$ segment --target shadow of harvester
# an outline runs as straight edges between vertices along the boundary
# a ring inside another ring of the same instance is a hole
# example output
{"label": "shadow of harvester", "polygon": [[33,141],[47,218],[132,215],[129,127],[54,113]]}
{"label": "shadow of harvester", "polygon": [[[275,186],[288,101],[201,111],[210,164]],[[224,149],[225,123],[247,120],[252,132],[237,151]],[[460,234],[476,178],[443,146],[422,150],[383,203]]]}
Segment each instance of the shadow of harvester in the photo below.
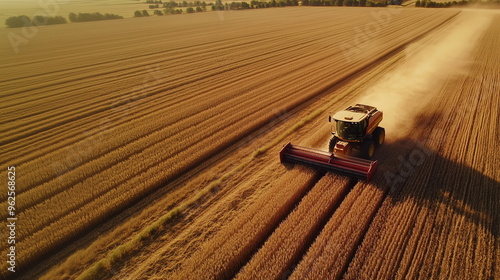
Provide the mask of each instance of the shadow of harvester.
{"label": "shadow of harvester", "polygon": [[[416,205],[415,211],[423,211],[429,214],[424,223],[432,223],[434,235],[444,230],[443,235],[472,230],[477,231],[467,233],[474,240],[478,240],[479,231],[488,233],[494,239],[500,238],[499,230],[500,218],[500,187],[499,172],[493,168],[498,167],[500,160],[499,153],[488,154],[489,149],[481,148],[482,143],[474,143],[470,141],[462,141],[465,135],[458,139],[453,134],[446,130],[434,127],[437,120],[442,117],[438,114],[418,116],[421,126],[414,129],[415,137],[402,139],[395,141],[388,140],[379,150],[376,155],[376,159],[380,162],[378,171],[372,183],[378,187],[387,191],[387,207],[394,207],[400,203],[410,202]],[[477,229],[469,229],[473,224]]]}

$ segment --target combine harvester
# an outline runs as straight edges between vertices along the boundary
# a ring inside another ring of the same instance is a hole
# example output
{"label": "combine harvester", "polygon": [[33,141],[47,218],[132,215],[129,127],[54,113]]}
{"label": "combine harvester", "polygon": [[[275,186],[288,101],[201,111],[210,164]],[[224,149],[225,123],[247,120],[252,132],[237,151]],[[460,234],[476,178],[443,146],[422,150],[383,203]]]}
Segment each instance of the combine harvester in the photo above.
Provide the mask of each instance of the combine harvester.
{"label": "combine harvester", "polygon": [[336,113],[333,117],[329,115],[329,122],[335,121],[335,131],[329,145],[329,152],[293,145],[289,143],[284,146],[280,153],[280,159],[282,163],[287,162],[306,164],[322,170],[331,171],[365,180],[370,181],[378,166],[378,162],[369,160],[374,156],[375,148],[383,144],[385,137],[385,132],[384,128],[378,126],[383,117],[383,113],[372,106],[357,104]]}

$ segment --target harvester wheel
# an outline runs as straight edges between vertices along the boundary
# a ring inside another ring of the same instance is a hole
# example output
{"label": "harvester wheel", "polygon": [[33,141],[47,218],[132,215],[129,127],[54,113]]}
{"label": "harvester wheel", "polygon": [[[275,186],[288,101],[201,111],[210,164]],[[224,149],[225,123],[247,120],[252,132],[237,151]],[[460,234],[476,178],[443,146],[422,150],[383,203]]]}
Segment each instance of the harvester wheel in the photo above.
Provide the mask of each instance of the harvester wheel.
{"label": "harvester wheel", "polygon": [[338,138],[334,136],[333,136],[330,141],[329,144],[329,151],[330,153],[334,151],[335,146],[338,140]]}
{"label": "harvester wheel", "polygon": [[384,143],[385,139],[385,129],[381,127],[377,127],[374,132],[373,135],[373,140],[375,144],[377,147],[382,145]]}
{"label": "harvester wheel", "polygon": [[363,143],[361,151],[361,157],[365,158],[366,159],[370,159],[373,157],[375,150],[375,144],[373,141],[369,141],[369,140]]}

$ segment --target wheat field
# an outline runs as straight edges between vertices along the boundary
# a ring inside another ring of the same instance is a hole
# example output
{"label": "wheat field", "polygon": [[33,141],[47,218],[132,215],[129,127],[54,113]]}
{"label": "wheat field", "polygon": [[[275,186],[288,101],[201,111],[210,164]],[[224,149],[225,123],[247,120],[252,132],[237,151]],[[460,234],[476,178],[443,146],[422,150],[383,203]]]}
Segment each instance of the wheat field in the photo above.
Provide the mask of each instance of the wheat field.
{"label": "wheat field", "polygon": [[[16,233],[20,277],[51,279],[146,279],[157,278],[180,279],[321,279],[451,278],[486,279],[498,276],[498,225],[499,179],[497,170],[498,110],[499,54],[497,50],[500,15],[494,11],[441,9],[388,8],[295,8],[218,12],[170,17],[139,18],[44,27],[14,54],[10,44],[2,44],[0,138],[2,171],[16,165],[16,213],[21,225]],[[371,184],[332,174],[325,174],[305,167],[280,165],[278,155],[281,145],[289,141],[324,149],[330,135],[327,114],[358,101],[371,102],[384,111],[388,142],[377,154],[381,169]],[[452,65],[440,56],[460,57],[465,62]],[[7,209],[7,192],[0,192],[0,209]],[[5,262],[1,266],[1,277],[9,277]],[[3,36],[21,29],[2,29]],[[7,212],[0,212],[1,219],[6,220]],[[3,256],[9,249],[1,246]]]}

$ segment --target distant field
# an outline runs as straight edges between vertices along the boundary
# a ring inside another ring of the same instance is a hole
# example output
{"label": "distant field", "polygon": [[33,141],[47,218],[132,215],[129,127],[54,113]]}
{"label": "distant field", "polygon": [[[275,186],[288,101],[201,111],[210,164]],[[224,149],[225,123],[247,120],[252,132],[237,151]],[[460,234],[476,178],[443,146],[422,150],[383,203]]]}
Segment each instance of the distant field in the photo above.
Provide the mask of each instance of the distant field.
{"label": "distant field", "polygon": [[[148,10],[152,16],[153,15],[152,10],[147,7],[151,4],[145,3],[147,0],[61,0],[57,7],[49,6],[50,11],[57,11],[57,13],[50,16],[60,16],[68,18],[69,13],[93,13],[93,12],[117,14],[126,18],[132,18],[136,10]],[[2,0],[0,3],[0,29],[5,27],[5,20],[9,17],[14,16],[25,15],[31,17],[35,15],[45,15],[43,6],[39,2],[38,0]],[[204,0],[207,4],[216,1],[214,0]],[[41,1],[40,2],[47,3],[58,2],[56,1],[50,1]],[[233,0],[224,0],[221,2],[233,2]],[[157,10],[164,10],[160,3],[160,8]],[[176,2],[182,2],[182,0],[176,0]],[[190,0],[186,2],[194,2],[194,0]],[[242,0],[234,2],[242,2]],[[250,2],[251,0],[246,1]]]}
{"label": "distant field", "polygon": [[[65,0],[60,2],[68,2],[65,4],[59,4],[57,8],[50,7],[51,10],[60,10],[54,16],[62,16],[68,19],[68,14],[72,12],[75,13],[90,13],[95,12],[116,14],[128,18],[133,17],[134,11],[148,9],[148,4],[142,2],[146,1],[140,0]],[[5,26],[5,21],[8,17],[21,15],[25,15],[31,17],[39,14],[44,16],[44,8],[40,5],[38,0],[2,0],[0,3],[0,28]],[[57,1],[39,1],[45,3],[51,3]]]}

